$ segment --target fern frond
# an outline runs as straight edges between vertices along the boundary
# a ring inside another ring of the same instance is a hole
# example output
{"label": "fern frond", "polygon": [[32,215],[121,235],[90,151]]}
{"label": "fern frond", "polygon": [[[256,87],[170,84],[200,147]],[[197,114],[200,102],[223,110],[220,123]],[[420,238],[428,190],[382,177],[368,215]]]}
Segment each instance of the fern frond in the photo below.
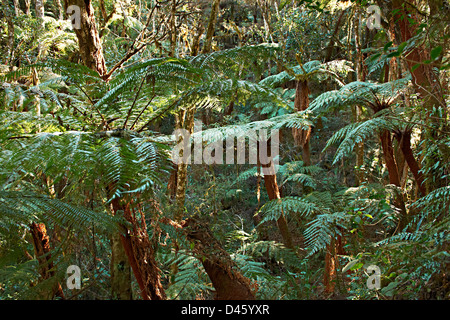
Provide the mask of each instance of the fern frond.
{"label": "fern frond", "polygon": [[357,105],[364,105],[370,107],[380,101],[384,101],[388,104],[392,103],[397,97],[405,91],[410,81],[409,77],[397,80],[380,84],[368,82],[355,81],[343,86],[338,90],[334,90],[328,91],[320,95],[311,102],[309,108],[314,114],[321,115],[336,109]]}
{"label": "fern frond", "polygon": [[175,299],[194,299],[203,293],[207,293],[213,290],[212,286],[209,282],[208,276],[199,260],[192,256],[180,251],[177,255],[171,254],[167,263],[169,265],[178,265],[178,271],[171,284],[167,290],[167,294]]}
{"label": "fern frond", "polygon": [[316,216],[314,220],[308,223],[307,228],[304,232],[305,240],[308,252],[308,257],[316,253],[321,250],[325,249],[327,245],[331,243],[332,239],[336,238],[337,236],[342,234],[341,229],[345,229],[346,227],[345,223],[348,218],[344,212],[338,212],[334,213],[328,214],[323,214]]}
{"label": "fern frond", "polygon": [[[346,132],[346,136],[340,144],[336,152],[333,162],[334,165],[342,158],[346,155],[352,152],[355,145],[362,142],[363,143],[373,137],[374,133],[378,133],[384,130],[391,130],[396,127],[394,122],[390,119],[388,120],[382,117],[377,117],[363,122],[358,123],[357,125],[353,125],[342,131],[338,132],[338,135],[342,135],[343,132]],[[336,140],[335,136],[332,140]]]}
{"label": "fern frond", "polygon": [[53,199],[45,196],[22,192],[1,190],[0,193],[0,211],[2,212],[1,219],[7,222],[17,224],[23,226],[28,225],[33,221],[50,221],[64,227],[84,230],[94,225],[101,230],[105,230],[112,231],[117,230],[117,219],[104,212],[97,212],[69,204],[57,199]]}
{"label": "fern frond", "polygon": [[252,256],[256,259],[266,255],[270,258],[289,267],[298,267],[300,264],[299,258],[293,250],[287,248],[281,243],[273,241],[259,241],[255,242],[248,242],[244,243],[238,251],[239,252],[246,255]]}
{"label": "fern frond", "polygon": [[284,198],[271,200],[267,202],[258,210],[257,214],[263,216],[263,217],[260,223],[261,224],[267,221],[275,221],[279,219],[282,214],[289,216],[295,213],[306,216],[311,216],[312,214],[320,212],[320,208],[316,204],[299,197],[282,197]]}

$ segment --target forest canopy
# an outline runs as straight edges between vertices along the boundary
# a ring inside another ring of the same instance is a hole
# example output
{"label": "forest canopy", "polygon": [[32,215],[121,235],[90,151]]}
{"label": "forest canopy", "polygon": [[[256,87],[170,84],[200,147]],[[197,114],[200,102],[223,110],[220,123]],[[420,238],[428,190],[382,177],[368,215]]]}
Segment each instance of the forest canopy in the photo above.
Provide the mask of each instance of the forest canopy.
{"label": "forest canopy", "polygon": [[0,30],[0,300],[417,300],[450,300],[450,76],[450,3],[446,0],[337,1],[333,0],[2,0]]}

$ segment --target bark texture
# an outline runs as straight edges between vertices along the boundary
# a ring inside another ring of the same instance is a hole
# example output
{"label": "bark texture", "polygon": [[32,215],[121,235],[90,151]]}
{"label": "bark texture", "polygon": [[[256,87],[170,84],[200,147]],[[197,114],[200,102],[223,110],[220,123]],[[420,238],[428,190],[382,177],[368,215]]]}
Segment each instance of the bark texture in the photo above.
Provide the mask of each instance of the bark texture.
{"label": "bark texture", "polygon": [[141,219],[137,219],[135,210],[132,209],[130,202],[123,199],[114,198],[112,202],[113,213],[118,214],[119,211],[123,212],[124,218],[131,224],[132,228],[128,229],[123,226],[125,232],[120,235],[121,241],[140,289],[140,293],[143,300],[166,300],[166,295],[161,283],[160,270],[155,259],[155,251],[147,233],[147,227],[144,214],[141,210],[137,210]]}
{"label": "bark texture", "polygon": [[[268,159],[259,159],[262,165],[264,176],[264,182],[269,199],[270,200],[281,199],[281,195],[279,187],[277,183],[277,179],[273,161]],[[286,218],[282,212],[277,221],[277,225],[281,235],[284,244],[287,248],[294,249],[292,237],[290,232],[288,228],[288,224]],[[264,142],[260,141],[260,143],[267,143],[267,150],[270,150],[270,144],[268,140]],[[272,154],[272,152],[269,153]]]}
{"label": "bark texture", "polygon": [[335,289],[338,279],[337,271],[339,267],[339,260],[338,255],[344,255],[345,253],[343,245],[343,241],[342,236],[338,235],[337,239],[333,239],[331,243],[327,245],[325,261],[325,267],[324,278],[323,282],[325,287],[324,292],[328,294],[333,293]]}
{"label": "bark texture", "polygon": [[[306,167],[311,165],[310,139],[311,133],[311,127],[306,130],[294,128],[293,127],[292,132],[295,143],[300,146],[301,146],[302,150],[303,161]],[[294,104],[296,111],[303,111],[307,109],[310,103],[309,96],[310,91],[307,80],[298,80],[296,86],[296,92],[295,97]]]}
{"label": "bark texture", "polygon": [[[174,217],[176,221],[181,221],[182,217],[183,219],[185,201],[187,184],[187,174],[188,164],[184,162],[176,165],[176,171],[177,171],[175,176],[176,180],[176,186],[169,186],[173,189],[174,187],[176,191],[175,197],[176,201],[176,211]],[[176,116],[176,129],[183,129],[187,130],[192,135],[194,128],[194,120],[195,108],[190,108],[186,110],[181,110]]]}
{"label": "bark texture", "polygon": [[100,37],[96,25],[94,11],[91,0],[65,0],[65,10],[67,13],[67,8],[72,5],[78,6],[81,10],[80,21],[80,28],[73,28],[79,43],[80,56],[84,64],[88,67],[98,72],[100,76],[107,75],[107,70],[103,54],[103,50]]}
{"label": "bark texture", "polygon": [[419,190],[423,197],[427,194],[423,175],[420,171],[421,168],[416,160],[413,152],[411,146],[411,131],[405,131],[403,132],[399,132],[395,134],[396,137],[399,142],[400,147],[404,157],[414,177],[419,189]]}
{"label": "bark texture", "polygon": [[[54,276],[55,272],[53,263],[51,260],[50,250],[51,252],[49,237],[47,233],[46,227],[44,223],[31,223],[30,229],[33,241],[34,250],[39,264],[39,272],[43,280],[47,280]],[[50,293],[51,294],[44,293],[44,299],[53,299],[55,296],[61,299],[65,299],[65,297],[61,286],[59,282],[55,282]]]}
{"label": "bark texture", "polygon": [[219,9],[220,0],[213,0],[210,17],[208,23],[206,37],[204,46],[202,50],[202,53],[207,53],[211,52],[212,48],[212,42],[215,30],[216,20],[217,22],[217,17]]}
{"label": "bark texture", "polygon": [[[392,143],[391,132],[385,130],[380,133],[379,137],[380,137],[383,154],[389,178],[389,183],[398,187],[401,188],[401,182],[398,167],[394,155],[394,151]],[[394,206],[400,210],[400,215],[399,228],[402,229],[406,225],[407,221],[407,213],[402,194],[395,194],[394,197]]]}
{"label": "bark texture", "polygon": [[111,241],[111,249],[112,253],[110,265],[111,273],[111,284],[112,298],[118,300],[132,300],[131,277],[130,266],[126,252],[122,244],[121,237],[119,233],[115,233],[117,234],[113,234]]}
{"label": "bark texture", "polygon": [[[441,105],[444,106],[446,105],[444,101],[439,79],[437,73],[433,72],[433,64],[425,64],[420,62],[430,59],[430,52],[423,44],[414,47],[408,51],[404,53],[407,66],[412,76],[415,90],[424,101],[424,105],[430,112],[433,107]],[[394,13],[394,17],[395,23],[399,25],[402,43],[410,40],[416,33],[416,27],[420,25],[414,6],[417,5],[416,1],[411,1],[412,5],[410,5],[406,2],[398,0],[392,0],[392,7]],[[414,66],[418,67],[413,70]]]}
{"label": "bark texture", "polygon": [[186,235],[188,240],[194,243],[193,252],[202,263],[215,289],[215,300],[254,300],[255,298],[250,280],[242,275],[228,253],[225,251],[206,225],[192,218],[182,222],[183,231]]}

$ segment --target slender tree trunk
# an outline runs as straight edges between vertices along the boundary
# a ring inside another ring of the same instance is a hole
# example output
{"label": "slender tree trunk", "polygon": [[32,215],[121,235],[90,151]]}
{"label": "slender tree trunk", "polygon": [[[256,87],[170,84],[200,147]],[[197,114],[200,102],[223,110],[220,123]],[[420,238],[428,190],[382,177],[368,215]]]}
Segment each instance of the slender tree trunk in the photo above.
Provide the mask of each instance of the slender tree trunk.
{"label": "slender tree trunk", "polygon": [[62,0],[55,0],[55,2],[57,10],[58,19],[60,20],[64,20],[64,12],[63,7],[61,1]]}
{"label": "slender tree trunk", "polygon": [[[256,215],[253,215],[253,221],[254,223],[257,227],[258,235],[258,239],[262,241],[267,241],[269,240],[269,236],[267,230],[267,229],[264,225],[260,225],[261,219],[261,218],[258,214],[254,214]],[[261,170],[261,166],[258,162],[257,169],[257,195],[256,193],[257,199],[257,203],[258,203],[257,207],[256,212],[260,209],[261,205],[261,179],[262,175]]]}
{"label": "slender tree trunk", "polygon": [[390,132],[385,130],[380,134],[380,138],[384,155],[384,157],[389,176],[389,183],[395,185],[399,187],[401,186],[400,181],[400,177],[399,177],[397,164],[395,160]]}
{"label": "slender tree trunk", "polygon": [[170,198],[171,199],[173,200],[176,196],[177,184],[177,176],[178,166],[175,164],[173,164],[171,173],[169,179],[167,187],[167,191]]}
{"label": "slender tree trunk", "polygon": [[202,50],[202,53],[207,53],[211,52],[212,48],[212,42],[215,30],[218,12],[219,10],[220,0],[213,0],[212,5],[211,12],[208,24],[207,29],[206,37],[204,46]]}
{"label": "slender tree trunk", "polygon": [[31,16],[31,0],[24,0],[25,12],[25,13],[27,16]]}
{"label": "slender tree trunk", "polygon": [[[395,157],[399,172],[399,176],[401,187],[403,190],[405,188],[408,174],[409,170],[407,169],[409,168],[407,163],[400,146],[400,142],[398,140],[395,149],[394,157]],[[396,133],[395,135],[394,133],[394,137],[397,137]]]}
{"label": "slender tree trunk", "polygon": [[[385,81],[393,81],[398,79],[401,78],[401,71],[399,63],[397,57],[392,57],[389,61],[389,78],[385,79]],[[396,23],[395,25],[394,17],[390,17],[389,20],[389,30],[388,34],[389,36],[389,40],[395,45],[399,45],[396,34],[395,29]]]}
{"label": "slender tree trunk", "polygon": [[265,32],[265,37],[264,41],[268,42],[271,41],[273,42],[273,32],[270,21],[271,23],[270,4],[266,2],[268,1],[262,0],[258,0],[256,1],[261,10],[261,14],[263,21]]}
{"label": "slender tree trunk", "polygon": [[[273,161],[266,161],[269,159],[260,159],[260,161],[263,165],[262,166],[264,174],[264,181],[269,200],[281,199],[281,194],[277,183],[277,179]],[[294,249],[293,241],[292,236],[289,230],[287,221],[283,212],[277,220],[277,225],[281,235],[284,244],[287,248]],[[262,141],[259,143],[266,143],[269,150],[269,141]]]}
{"label": "slender tree trunk", "polygon": [[13,4],[14,8],[15,17],[18,17],[20,13],[20,4],[18,0],[13,0]]}
{"label": "slender tree trunk", "polygon": [[[355,20],[355,34],[356,56],[356,73],[357,81],[365,81],[366,75],[361,45],[361,13],[358,3],[357,6]],[[364,142],[358,142],[355,149],[356,151],[356,184],[360,185],[365,179],[363,171],[364,161]],[[354,112],[355,118],[355,122],[361,121],[362,111],[361,106],[357,105]]]}
{"label": "slender tree trunk", "polygon": [[35,0],[35,6],[36,18],[42,22],[40,23],[43,23],[44,13],[44,0]]}
{"label": "slender tree trunk", "polygon": [[[184,213],[185,199],[186,195],[187,181],[187,175],[188,163],[179,163],[176,167],[177,172],[176,175],[176,193],[175,198],[176,204],[175,221],[181,221]],[[185,129],[191,134],[193,133],[194,125],[194,120],[195,108],[189,108],[186,110],[182,110],[175,116],[176,124],[175,124],[177,129]]]}
{"label": "slender tree trunk", "polygon": [[334,30],[332,34],[328,45],[325,51],[325,62],[331,61],[332,56],[335,42],[335,40],[339,32],[343,16],[345,15],[345,10],[342,10],[339,16],[335,26]]}
{"label": "slender tree trunk", "polygon": [[[384,158],[389,177],[389,183],[398,187],[401,188],[401,184],[398,167],[395,159],[394,154],[392,143],[391,135],[389,131],[385,130],[380,134],[380,137]],[[400,211],[400,217],[399,228],[401,229],[406,226],[407,220],[407,213],[404,201],[402,196],[402,194],[394,195],[394,204]]]}
{"label": "slender tree trunk", "polygon": [[[292,131],[295,143],[300,146],[301,146],[302,150],[303,161],[306,166],[311,166],[310,138],[311,132],[311,128],[306,130],[293,128]],[[294,103],[295,109],[297,111],[303,111],[307,109],[309,105],[309,94],[310,92],[308,82],[307,80],[299,80],[296,84],[296,91]]]}
{"label": "slender tree trunk", "polygon": [[111,286],[112,298],[116,300],[132,300],[131,276],[129,260],[121,240],[121,237],[119,233],[113,234],[110,242],[111,244],[111,250],[112,252],[110,265],[111,281]]}
{"label": "slender tree trunk", "polygon": [[[278,218],[277,223],[279,230],[283,240],[284,245],[288,248],[292,249],[294,248],[291,234],[288,228],[287,220],[282,212],[280,217]],[[281,199],[280,193],[278,187],[276,179],[276,174],[272,175],[264,175],[264,181],[267,192],[270,200]]]}
{"label": "slender tree trunk", "polygon": [[192,42],[190,46],[190,54],[191,56],[195,56],[199,53],[200,47],[200,39],[204,31],[204,28],[200,21],[200,25],[197,26],[197,32],[194,36]]}
{"label": "slender tree trunk", "polygon": [[420,192],[423,197],[427,194],[424,181],[424,177],[420,171],[420,167],[414,156],[411,146],[411,132],[407,131],[396,135],[399,142],[400,147],[406,161],[415,179],[418,186]]}
{"label": "slender tree trunk", "polygon": [[175,57],[176,53],[177,37],[176,22],[177,4],[177,0],[172,0],[171,12],[169,24],[170,26],[170,39],[169,56],[171,57]]}
{"label": "slender tree trunk", "polygon": [[338,275],[337,271],[339,267],[339,255],[345,255],[344,245],[344,241],[341,235],[337,235],[336,239],[332,239],[331,243],[327,247],[326,251],[325,264],[324,280],[325,292],[329,294],[334,292],[338,279]]}
{"label": "slender tree trunk", "polygon": [[14,61],[14,24],[11,17],[8,15],[6,16],[7,28],[7,50],[6,55],[5,64],[10,66],[12,68]]}
{"label": "slender tree trunk", "polygon": [[[39,263],[39,272],[43,280],[49,279],[55,275],[54,266],[51,260],[50,250],[50,243],[45,224],[41,223],[32,223],[30,227],[33,243],[35,254]],[[55,296],[61,299],[65,299],[64,292],[63,294],[62,288],[59,282],[55,282],[52,288],[52,292],[49,294],[44,293],[46,299],[53,299]]]}

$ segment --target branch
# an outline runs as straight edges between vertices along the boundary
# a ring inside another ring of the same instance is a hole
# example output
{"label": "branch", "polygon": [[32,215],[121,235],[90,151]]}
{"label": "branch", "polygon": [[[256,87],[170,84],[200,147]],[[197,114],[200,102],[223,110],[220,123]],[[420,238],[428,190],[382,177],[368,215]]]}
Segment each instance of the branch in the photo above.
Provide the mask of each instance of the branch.
{"label": "branch", "polygon": [[147,19],[146,25],[144,27],[140,33],[134,40],[126,54],[120,61],[113,66],[111,70],[109,70],[106,74],[102,75],[102,79],[106,82],[110,80],[111,75],[118,69],[127,61],[136,54],[144,48],[147,44],[148,43],[145,43],[138,47],[135,47],[135,45],[139,40],[147,29],[149,25],[154,12],[157,6],[154,6]]}

